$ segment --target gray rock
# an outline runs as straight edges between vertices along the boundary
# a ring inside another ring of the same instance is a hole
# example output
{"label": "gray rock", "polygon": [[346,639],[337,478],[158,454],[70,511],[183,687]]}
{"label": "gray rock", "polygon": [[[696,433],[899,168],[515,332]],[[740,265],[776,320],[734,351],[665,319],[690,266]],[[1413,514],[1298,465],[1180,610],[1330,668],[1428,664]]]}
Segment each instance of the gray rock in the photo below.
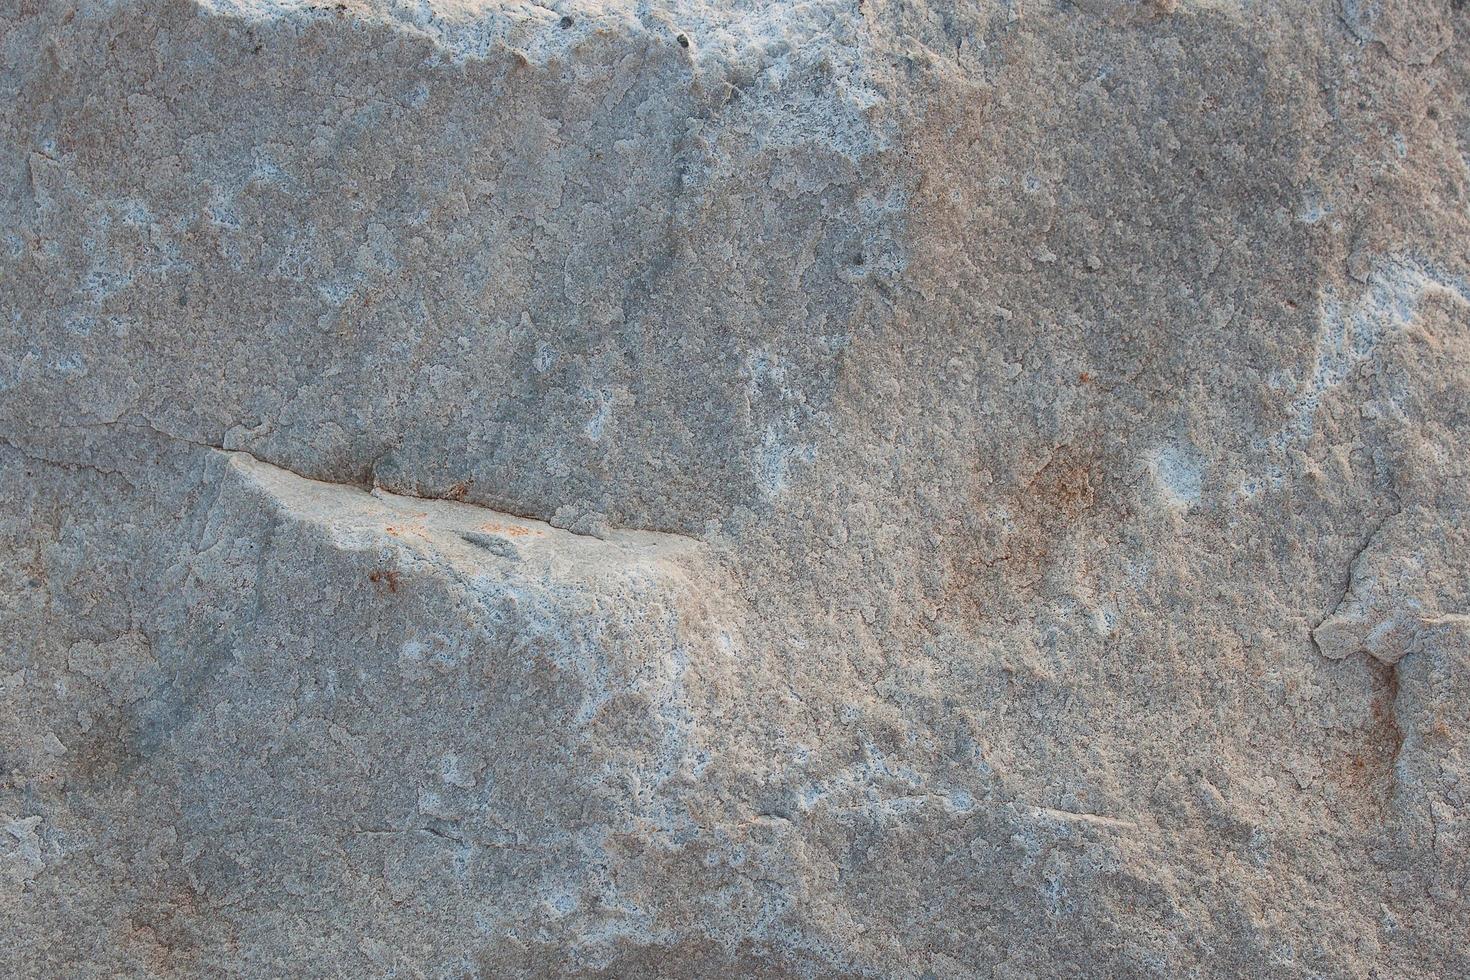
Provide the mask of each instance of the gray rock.
{"label": "gray rock", "polygon": [[365,0],[12,0],[0,6],[0,409],[0,889],[0,971],[9,976],[1453,977],[1470,974],[1470,489],[1470,17],[1457,0],[1087,0],[552,3]]}

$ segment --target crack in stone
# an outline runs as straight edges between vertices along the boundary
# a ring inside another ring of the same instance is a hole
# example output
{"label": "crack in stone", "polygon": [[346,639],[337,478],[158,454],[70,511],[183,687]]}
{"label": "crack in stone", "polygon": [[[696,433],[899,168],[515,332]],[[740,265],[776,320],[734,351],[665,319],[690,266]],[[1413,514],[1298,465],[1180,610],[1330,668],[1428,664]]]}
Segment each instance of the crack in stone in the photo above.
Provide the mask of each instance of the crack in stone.
{"label": "crack in stone", "polygon": [[1379,520],[1357,548],[1346,564],[1347,568],[1344,582],[1335,601],[1309,630],[1309,637],[1316,652],[1322,656],[1326,656],[1317,639],[1316,634],[1327,621],[1331,619],[1347,600],[1354,582],[1354,568],[1376,539],[1390,520],[1402,513],[1403,506],[1396,504],[1395,509]]}
{"label": "crack in stone", "polygon": [[[273,460],[261,458],[250,451],[214,443],[190,439],[162,430],[149,423],[139,425],[112,420],[68,427],[75,430],[85,430],[98,427],[136,433],[149,433],[170,442],[227,455],[239,454],[254,462],[314,483],[357,490],[373,496],[387,494],[397,498],[463,505],[499,515],[548,525],[578,537],[601,540],[603,535],[579,530],[570,522],[560,521],[556,513],[545,515],[500,507],[492,507],[451,496],[430,496],[385,488],[374,478],[361,481],[333,480],[304,474]],[[104,475],[128,478],[127,472],[107,468],[83,461],[51,458],[6,436],[0,436],[1,440],[26,459],[70,470],[90,470]],[[605,524],[605,530],[653,534],[699,542],[695,536],[661,529]],[[486,548],[481,541],[468,542]]]}

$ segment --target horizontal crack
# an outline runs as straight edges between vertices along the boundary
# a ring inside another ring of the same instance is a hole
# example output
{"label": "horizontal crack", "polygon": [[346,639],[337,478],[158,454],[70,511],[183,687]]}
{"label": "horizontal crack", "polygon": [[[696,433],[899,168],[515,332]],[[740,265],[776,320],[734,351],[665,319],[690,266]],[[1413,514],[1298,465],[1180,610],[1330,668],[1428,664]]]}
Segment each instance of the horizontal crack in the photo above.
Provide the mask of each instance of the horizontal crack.
{"label": "horizontal crack", "polygon": [[[402,499],[451,504],[477,508],[495,514],[547,525],[578,537],[601,539],[601,534],[587,533],[558,522],[555,512],[549,516],[463,500],[456,496],[430,496],[386,488],[376,481],[355,481],[328,479],[299,472],[274,460],[260,457],[249,451],[183,437],[160,429],[150,423],[138,424],[114,420],[64,427],[73,430],[105,429],[139,435],[151,435],[164,440],[186,446],[226,454],[240,454],[260,465],[268,466],[304,480],[326,485],[354,489],[373,496],[386,495]],[[6,444],[26,458],[39,463],[53,465],[63,469],[83,469],[127,479],[128,474],[120,470],[109,469],[79,459],[59,459],[5,437],[0,437]],[[654,534],[694,541],[700,540],[687,534],[659,529],[613,525],[607,524],[608,531]]]}

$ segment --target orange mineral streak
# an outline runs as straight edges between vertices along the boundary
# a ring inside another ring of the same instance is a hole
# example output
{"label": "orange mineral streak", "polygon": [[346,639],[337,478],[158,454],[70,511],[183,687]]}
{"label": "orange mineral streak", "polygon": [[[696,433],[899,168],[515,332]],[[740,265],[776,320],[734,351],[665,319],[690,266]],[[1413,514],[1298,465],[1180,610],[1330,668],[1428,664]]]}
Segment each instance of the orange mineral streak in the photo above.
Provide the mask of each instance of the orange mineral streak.
{"label": "orange mineral streak", "polygon": [[426,537],[429,533],[426,525],[420,524],[414,524],[410,525],[385,525],[385,533],[394,537],[400,537],[406,535],[411,535],[421,537]]}
{"label": "orange mineral streak", "polygon": [[489,522],[479,526],[476,530],[513,537],[526,536],[534,533],[538,535],[542,533],[524,527],[493,522]]}

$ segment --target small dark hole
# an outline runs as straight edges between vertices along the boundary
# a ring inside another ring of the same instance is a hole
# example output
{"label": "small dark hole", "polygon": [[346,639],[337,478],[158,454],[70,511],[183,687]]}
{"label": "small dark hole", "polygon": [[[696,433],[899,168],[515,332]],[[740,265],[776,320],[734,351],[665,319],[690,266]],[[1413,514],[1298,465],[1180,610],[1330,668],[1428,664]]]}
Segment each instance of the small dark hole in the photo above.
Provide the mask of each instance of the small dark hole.
{"label": "small dark hole", "polygon": [[570,16],[563,16],[560,21],[560,27],[563,29],[570,29],[574,24],[574,19]]}
{"label": "small dark hole", "polygon": [[679,45],[683,48],[688,48],[690,44],[688,37],[684,34],[680,33],[676,39]]}
{"label": "small dark hole", "polygon": [[1437,107],[1430,107],[1427,111],[1427,117],[1432,120],[1437,120],[1440,114]]}
{"label": "small dark hole", "polygon": [[852,259],[853,266],[861,266],[865,264],[865,256],[859,253],[854,255]]}

